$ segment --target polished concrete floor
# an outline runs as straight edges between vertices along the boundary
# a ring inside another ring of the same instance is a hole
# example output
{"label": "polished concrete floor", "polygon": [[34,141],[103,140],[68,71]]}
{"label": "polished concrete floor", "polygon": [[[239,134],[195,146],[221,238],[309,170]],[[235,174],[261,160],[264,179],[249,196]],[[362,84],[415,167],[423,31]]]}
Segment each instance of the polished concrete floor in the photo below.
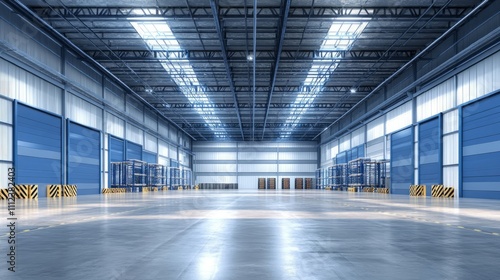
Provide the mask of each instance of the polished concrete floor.
{"label": "polished concrete floor", "polygon": [[[402,196],[367,193],[355,193],[309,190],[305,191],[196,191],[192,190],[149,193],[117,194],[86,196],[70,199],[41,199],[37,201],[17,201],[16,256],[16,273],[7,270],[7,228],[3,225],[0,230],[0,279],[197,279],[288,279],[500,279],[500,202],[496,200],[411,198]],[[7,203],[1,200],[1,218],[7,226]]]}

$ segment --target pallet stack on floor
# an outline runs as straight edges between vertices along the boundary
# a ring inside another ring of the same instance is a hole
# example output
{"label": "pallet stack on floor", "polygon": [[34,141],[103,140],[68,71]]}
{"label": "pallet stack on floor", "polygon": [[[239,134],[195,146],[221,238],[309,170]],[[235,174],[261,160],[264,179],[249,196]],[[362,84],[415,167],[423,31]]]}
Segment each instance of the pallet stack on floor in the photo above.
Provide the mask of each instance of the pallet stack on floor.
{"label": "pallet stack on floor", "polygon": [[282,188],[283,189],[290,189],[290,178],[282,178],[282,184],[281,182]]}
{"label": "pallet stack on floor", "polygon": [[267,178],[267,189],[276,189],[276,178]]}
{"label": "pallet stack on floor", "polygon": [[266,189],[266,179],[264,178],[258,178],[258,189]]}
{"label": "pallet stack on floor", "polygon": [[305,188],[303,186],[303,178],[295,178],[295,189],[301,189]]}
{"label": "pallet stack on floor", "polygon": [[312,189],[313,187],[313,178],[305,178],[305,189]]}

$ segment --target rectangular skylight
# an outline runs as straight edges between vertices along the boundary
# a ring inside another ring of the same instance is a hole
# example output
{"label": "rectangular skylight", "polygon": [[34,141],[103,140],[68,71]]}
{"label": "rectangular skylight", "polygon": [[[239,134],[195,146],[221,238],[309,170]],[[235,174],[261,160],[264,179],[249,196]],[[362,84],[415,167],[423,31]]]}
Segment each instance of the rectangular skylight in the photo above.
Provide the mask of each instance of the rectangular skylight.
{"label": "rectangular skylight", "polygon": [[[199,113],[214,133],[217,138],[226,138],[227,136],[225,129],[221,127],[221,121],[215,114],[215,110],[209,106],[211,108],[196,108],[196,104],[212,104],[207,96],[203,87],[198,80],[196,74],[191,66],[187,57],[180,57],[178,50],[182,49],[173,33],[167,23],[159,21],[131,21],[131,24],[147,45],[150,50],[161,51],[165,51],[164,57],[159,56],[159,62],[174,81],[190,103],[195,105],[195,111]],[[177,58],[171,62],[168,58]],[[168,51],[177,51],[170,53]]]}
{"label": "rectangular skylight", "polygon": [[290,126],[284,128],[280,134],[280,138],[285,138],[290,137],[295,126],[299,123],[302,114],[304,114],[314,101],[331,75],[335,70],[338,65],[338,61],[341,57],[341,52],[349,50],[354,42],[367,26],[368,21],[353,21],[346,19],[343,21],[334,21],[331,26],[320,47],[320,51],[339,51],[331,57],[331,64],[325,64],[325,59],[314,59],[311,67],[303,83],[309,90],[306,91],[305,87],[301,87],[294,102],[295,107],[293,107],[286,121]]}

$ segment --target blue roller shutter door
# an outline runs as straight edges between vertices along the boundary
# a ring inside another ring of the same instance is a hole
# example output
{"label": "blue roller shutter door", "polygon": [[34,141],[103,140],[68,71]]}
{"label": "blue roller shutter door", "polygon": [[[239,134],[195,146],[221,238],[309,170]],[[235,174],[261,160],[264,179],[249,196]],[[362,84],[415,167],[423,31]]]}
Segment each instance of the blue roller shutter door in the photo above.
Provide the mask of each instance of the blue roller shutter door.
{"label": "blue roller shutter door", "polygon": [[99,194],[100,192],[100,137],[100,132],[68,121],[68,184],[73,184],[78,186],[78,195],[93,194]]}
{"label": "blue roller shutter door", "polygon": [[15,137],[15,157],[16,179],[16,184],[37,184],[39,187],[39,197],[45,197],[46,193],[45,189],[47,184],[62,184],[62,121],[61,117],[50,114],[21,104],[16,104]]}
{"label": "blue roller shutter door", "polygon": [[126,160],[142,160],[142,146],[128,141],[126,141]]}
{"label": "blue roller shutter door", "polygon": [[442,184],[442,158],[441,125],[441,118],[437,117],[419,124],[418,143],[418,155],[419,159],[418,164],[419,171],[418,174],[419,178],[418,183],[427,186],[426,192],[427,196],[431,196],[431,186],[435,184]]}
{"label": "blue roller shutter door", "polygon": [[111,184],[111,177],[113,176],[111,173],[111,162],[123,162],[125,159],[124,149],[125,147],[124,140],[111,136],[109,136],[108,147],[108,160],[109,168],[108,168],[110,175],[109,173],[108,179],[109,177],[109,182],[107,183]]}
{"label": "blue roller shutter door", "polygon": [[473,103],[462,108],[462,193],[463,197],[480,198],[491,198],[500,199],[500,96],[498,93],[494,95]]}
{"label": "blue roller shutter door", "polygon": [[144,151],[143,151],[142,155],[142,159],[144,162],[156,164],[157,162],[157,156],[156,154]]}
{"label": "blue roller shutter door", "polygon": [[413,165],[414,143],[413,126],[395,133],[391,135],[391,158],[390,162],[391,166],[391,192],[394,194],[402,194],[409,195],[409,187],[414,181],[414,169]]}

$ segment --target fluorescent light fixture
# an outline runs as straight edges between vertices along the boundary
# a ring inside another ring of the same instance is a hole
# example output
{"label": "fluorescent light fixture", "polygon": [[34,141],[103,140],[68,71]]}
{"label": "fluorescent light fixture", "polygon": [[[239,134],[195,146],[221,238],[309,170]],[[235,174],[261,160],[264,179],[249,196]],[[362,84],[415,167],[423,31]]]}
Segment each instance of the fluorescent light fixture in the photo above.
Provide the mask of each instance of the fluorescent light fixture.
{"label": "fluorescent light fixture", "polygon": [[[196,74],[191,66],[187,57],[178,51],[182,49],[170,28],[166,22],[156,21],[130,21],[131,24],[147,45],[150,50],[166,51],[164,54],[159,56],[157,59],[191,104],[212,104],[205,92],[205,90],[197,78]],[[215,115],[215,111],[212,106],[199,108],[194,105],[196,113],[197,111],[209,126],[217,138],[225,138],[227,135],[225,129],[222,128],[220,119]],[[134,14],[141,15],[148,15],[144,11],[139,10]],[[176,58],[175,61],[170,61],[169,58]],[[177,51],[171,53],[168,51]]]}
{"label": "fluorescent light fixture", "polygon": [[354,42],[366,27],[368,23],[369,19],[361,21],[348,18],[340,21],[336,20],[333,21],[326,36],[321,45],[320,51],[338,51],[338,53],[332,55],[330,63],[326,64],[324,59],[314,59],[311,67],[304,81],[303,86],[298,93],[286,122],[292,126],[284,128],[280,135],[280,138],[286,138],[291,136],[293,129],[299,122],[302,116],[313,103],[325,84],[338,66],[338,61],[341,60],[341,52],[349,50]]}
{"label": "fluorescent light fixture", "polygon": [[355,93],[358,91],[354,88],[351,88],[350,91],[350,93]]}

